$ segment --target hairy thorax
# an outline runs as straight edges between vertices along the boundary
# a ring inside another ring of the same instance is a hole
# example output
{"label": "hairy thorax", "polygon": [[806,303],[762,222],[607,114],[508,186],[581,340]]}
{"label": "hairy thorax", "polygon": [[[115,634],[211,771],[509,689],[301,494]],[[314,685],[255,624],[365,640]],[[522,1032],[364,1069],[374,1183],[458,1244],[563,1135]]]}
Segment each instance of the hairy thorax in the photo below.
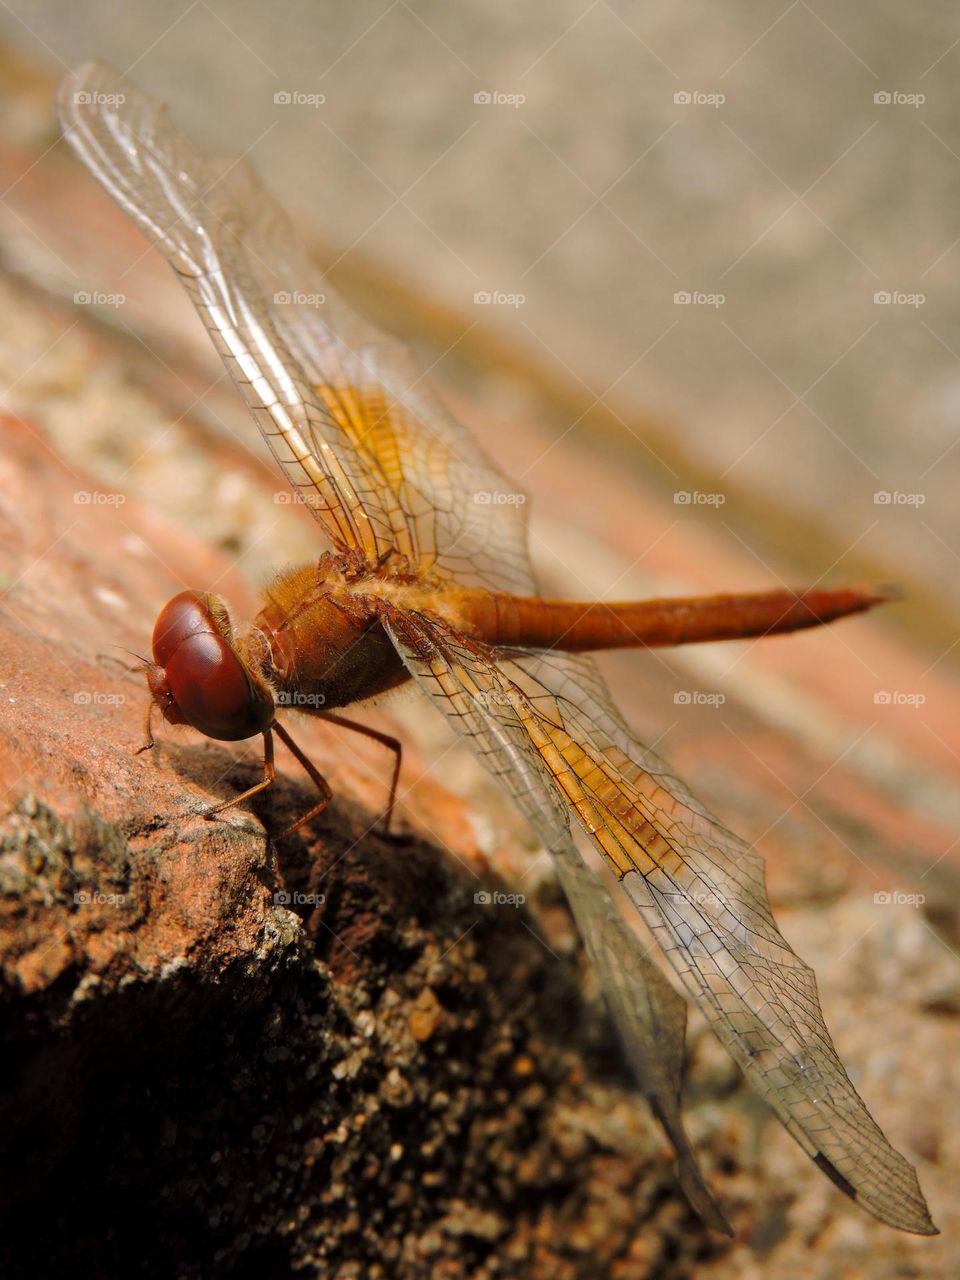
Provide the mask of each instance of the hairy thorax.
{"label": "hairy thorax", "polygon": [[474,594],[441,579],[411,574],[405,567],[384,566],[372,573],[354,568],[348,558],[326,555],[317,563],[303,565],[277,577],[263,593],[264,605],[246,633],[238,638],[239,648],[277,692],[277,701],[307,711],[339,708],[383,693],[409,680],[409,675],[384,628],[382,618],[391,605],[409,612],[427,612],[473,632]]}

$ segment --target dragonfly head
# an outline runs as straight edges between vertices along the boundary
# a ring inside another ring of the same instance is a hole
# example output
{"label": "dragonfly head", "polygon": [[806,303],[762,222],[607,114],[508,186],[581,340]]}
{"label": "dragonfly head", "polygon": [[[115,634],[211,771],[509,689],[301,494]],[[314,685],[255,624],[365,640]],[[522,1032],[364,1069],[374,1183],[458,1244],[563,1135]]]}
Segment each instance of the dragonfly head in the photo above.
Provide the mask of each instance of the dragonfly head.
{"label": "dragonfly head", "polygon": [[157,617],[152,640],[153,663],[147,667],[147,683],[154,701],[170,724],[188,724],[211,738],[228,741],[244,739],[265,731],[274,720],[275,706],[272,689],[238,652],[226,606],[219,596],[186,590],[170,600]]}

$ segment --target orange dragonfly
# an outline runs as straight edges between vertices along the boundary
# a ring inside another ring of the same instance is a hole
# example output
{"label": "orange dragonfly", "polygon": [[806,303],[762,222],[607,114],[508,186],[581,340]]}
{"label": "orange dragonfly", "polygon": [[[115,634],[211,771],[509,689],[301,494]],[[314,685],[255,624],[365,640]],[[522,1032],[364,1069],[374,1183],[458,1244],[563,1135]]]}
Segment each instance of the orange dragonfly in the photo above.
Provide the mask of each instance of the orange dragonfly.
{"label": "orange dragonfly", "polygon": [[[813,973],[784,940],[770,911],[760,856],[720,823],[627,727],[586,650],[667,645],[795,630],[867,608],[886,595],[853,588],[605,604],[539,598],[528,557],[522,506],[489,500],[511,488],[469,435],[427,390],[401,348],[335,299],[286,218],[243,163],[205,159],[172,124],[162,106],[101,66],[89,63],[65,79],[58,100],[64,133],[80,159],[174,267],[281,469],[320,525],[331,547],[316,561],[283,575],[263,592],[264,607],[250,626],[235,629],[222,599],[199,591],[178,594],[158,616],[147,676],[152,702],[168,720],[225,741],[264,736],[264,780],[210,813],[215,813],[269,785],[274,778],[273,733],[290,746],[322,792],[305,821],[325,807],[331,791],[276,718],[290,704],[347,725],[334,711],[413,679],[506,788],[548,848],[642,1089],[677,1151],[680,1180],[691,1203],[712,1227],[731,1230],[701,1174],[679,1112],[687,1004],[661,973],[573,842],[571,818],[585,830],[654,937],[687,995],[695,1001],[746,1078],[812,1159],[841,1190],[882,1221],[907,1232],[935,1234],[914,1169],[887,1141],[846,1075],[823,1019]],[[325,294],[323,308],[297,304],[298,296]]]}

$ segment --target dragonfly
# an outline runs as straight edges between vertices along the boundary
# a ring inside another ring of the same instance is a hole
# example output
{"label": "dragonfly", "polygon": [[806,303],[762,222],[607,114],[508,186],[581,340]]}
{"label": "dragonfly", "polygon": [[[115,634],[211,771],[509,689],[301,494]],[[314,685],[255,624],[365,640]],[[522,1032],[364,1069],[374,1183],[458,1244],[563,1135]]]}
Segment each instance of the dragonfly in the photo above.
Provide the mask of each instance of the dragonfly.
{"label": "dragonfly", "polygon": [[[936,1234],[913,1166],[890,1145],[850,1081],[824,1023],[814,973],[793,951],[773,919],[760,855],[721,823],[627,726],[589,653],[607,648],[647,648],[792,631],[867,609],[890,593],[861,586],[607,603],[547,599],[538,594],[527,547],[524,503],[497,500],[515,490],[424,382],[406,348],[362,319],[332,292],[283,212],[244,162],[205,157],[169,119],[165,107],[102,65],[89,63],[66,76],[57,99],[63,134],[82,162],[174,268],[282,472],[321,527],[317,559],[278,576],[263,590],[262,608],[251,624],[235,624],[223,599],[201,590],[180,592],[158,614],[147,672],[151,711],[219,740],[264,739],[264,774],[256,785],[208,811],[210,817],[268,787],[275,778],[273,735],[290,747],[321,793],[295,828],[319,814],[332,791],[277,717],[290,706],[378,737],[396,753],[386,824],[393,808],[401,751],[399,742],[337,713],[412,680],[507,790],[554,859],[557,873],[639,1085],[676,1152],[679,1182],[693,1207],[712,1228],[733,1232],[707,1183],[684,1126],[680,1103],[688,1000],[694,1001],[744,1076],[820,1170],[861,1207],[895,1229]],[[572,836],[580,827],[614,875],[623,911]],[[626,915],[633,909],[668,963],[662,969]]]}

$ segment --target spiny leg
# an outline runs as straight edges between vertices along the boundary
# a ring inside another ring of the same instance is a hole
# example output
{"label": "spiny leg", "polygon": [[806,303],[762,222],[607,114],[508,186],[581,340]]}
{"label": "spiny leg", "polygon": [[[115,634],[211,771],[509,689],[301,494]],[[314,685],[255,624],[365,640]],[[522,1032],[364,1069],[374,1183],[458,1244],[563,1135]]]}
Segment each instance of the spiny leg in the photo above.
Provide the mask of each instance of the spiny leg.
{"label": "spiny leg", "polygon": [[140,754],[154,748],[156,744],[152,728],[152,721],[153,711],[156,704],[152,698],[147,706],[145,718],[145,741],[133,754]]}
{"label": "spiny leg", "polygon": [[392,750],[395,757],[388,802],[383,816],[384,824],[384,834],[389,834],[391,820],[395,803],[402,757],[402,744],[398,739],[383,732],[333,713],[320,711],[316,713],[318,717],[371,738]]}
{"label": "spiny leg", "polygon": [[[209,819],[249,798],[270,786],[275,780],[276,773],[274,761],[274,749],[271,729],[263,731],[264,745],[264,776],[261,781],[239,794],[206,811],[203,816]],[[280,726],[274,725],[278,733],[282,733]]]}
{"label": "spiny leg", "polygon": [[304,768],[321,793],[322,798],[318,803],[294,823],[281,832],[277,838],[282,838],[292,833],[323,811],[332,800],[332,791],[328,783],[279,722],[274,722],[273,729]]}
{"label": "spiny leg", "polygon": [[[276,774],[272,731],[276,733],[303,767],[321,794],[321,799],[295,822],[279,833],[278,839],[287,836],[321,813],[332,800],[332,790],[324,777],[316,768],[284,727],[276,720],[271,728],[264,732],[264,776],[261,781],[234,797],[206,811],[205,817],[210,818],[262,791],[274,782]],[[384,815],[384,831],[388,832],[396,794],[402,755],[402,745],[396,738],[369,727],[330,713],[318,713],[325,719],[375,739],[395,752],[395,763],[392,775],[388,805]],[[149,713],[148,709],[148,746],[152,746],[152,735],[149,731]]]}

